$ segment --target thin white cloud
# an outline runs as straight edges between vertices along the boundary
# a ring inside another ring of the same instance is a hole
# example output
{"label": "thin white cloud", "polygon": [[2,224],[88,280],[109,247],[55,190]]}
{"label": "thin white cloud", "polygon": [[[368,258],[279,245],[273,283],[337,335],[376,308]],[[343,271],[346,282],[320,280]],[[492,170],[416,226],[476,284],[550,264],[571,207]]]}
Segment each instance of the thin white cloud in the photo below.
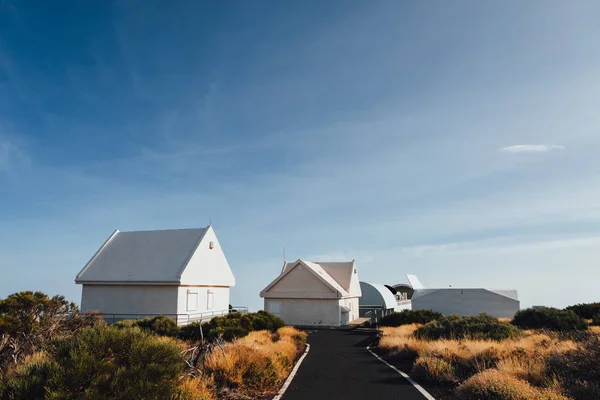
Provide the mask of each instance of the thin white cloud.
{"label": "thin white cloud", "polygon": [[554,145],[536,144],[534,145],[531,144],[527,145],[519,145],[507,146],[500,149],[500,151],[505,152],[513,153],[542,152],[548,152],[554,150],[565,150],[565,146],[559,145]]}
{"label": "thin white cloud", "polygon": [[27,155],[18,147],[9,141],[0,138],[0,172],[7,172],[16,166],[23,167],[29,167],[29,159]]}

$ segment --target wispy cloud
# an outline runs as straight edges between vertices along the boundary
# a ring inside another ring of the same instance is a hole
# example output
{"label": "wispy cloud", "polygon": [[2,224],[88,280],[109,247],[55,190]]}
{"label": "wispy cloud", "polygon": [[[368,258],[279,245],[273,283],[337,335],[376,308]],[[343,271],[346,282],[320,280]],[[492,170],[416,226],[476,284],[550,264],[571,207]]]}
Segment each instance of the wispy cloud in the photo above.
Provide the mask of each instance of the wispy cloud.
{"label": "wispy cloud", "polygon": [[559,151],[565,150],[565,146],[559,145],[534,144],[529,144],[527,145],[517,145],[507,146],[500,149],[501,152],[518,153],[544,152],[547,152],[555,150],[561,150]]}

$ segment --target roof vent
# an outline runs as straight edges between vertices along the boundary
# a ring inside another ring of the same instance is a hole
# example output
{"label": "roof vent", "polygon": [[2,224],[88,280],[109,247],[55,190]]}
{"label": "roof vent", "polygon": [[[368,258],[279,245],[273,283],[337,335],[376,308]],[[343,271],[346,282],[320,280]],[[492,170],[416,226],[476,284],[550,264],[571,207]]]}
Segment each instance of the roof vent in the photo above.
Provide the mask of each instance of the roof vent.
{"label": "roof vent", "polygon": [[214,249],[214,243],[215,242],[211,241],[209,243],[209,249]]}

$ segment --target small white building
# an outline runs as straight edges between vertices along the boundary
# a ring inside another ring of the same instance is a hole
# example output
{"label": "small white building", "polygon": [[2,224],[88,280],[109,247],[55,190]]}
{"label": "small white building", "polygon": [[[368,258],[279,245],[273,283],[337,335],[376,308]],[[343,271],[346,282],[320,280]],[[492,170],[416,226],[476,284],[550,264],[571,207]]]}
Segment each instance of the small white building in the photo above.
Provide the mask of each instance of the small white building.
{"label": "small white building", "polygon": [[194,321],[209,319],[213,316],[228,313],[230,288],[235,285],[235,279],[212,227],[198,229],[187,229],[122,232],[116,229],[76,277],[75,282],[82,285],[81,311],[97,311],[103,314],[107,321],[141,318],[147,316],[164,315],[174,319],[181,325]]}
{"label": "small white building", "polygon": [[411,309],[411,304],[410,300],[399,299],[395,295],[395,289],[386,286],[382,284],[378,284],[365,282],[360,282],[360,286],[362,294],[359,301],[360,317],[376,316],[380,318],[391,313]]}
{"label": "small white building", "polygon": [[264,298],[265,310],[278,316],[290,325],[315,326],[343,326],[359,317],[359,299],[361,292],[356,266],[354,260],[350,262],[311,262],[300,259],[294,262],[285,263],[279,276],[264,289],[259,295]]}
{"label": "small white building", "polygon": [[517,290],[497,290],[478,288],[425,288],[414,275],[407,275],[414,292],[411,299],[413,310],[431,310],[439,312],[445,315],[457,314],[461,316],[473,316],[485,313],[497,318],[513,318],[520,308],[520,303]]}

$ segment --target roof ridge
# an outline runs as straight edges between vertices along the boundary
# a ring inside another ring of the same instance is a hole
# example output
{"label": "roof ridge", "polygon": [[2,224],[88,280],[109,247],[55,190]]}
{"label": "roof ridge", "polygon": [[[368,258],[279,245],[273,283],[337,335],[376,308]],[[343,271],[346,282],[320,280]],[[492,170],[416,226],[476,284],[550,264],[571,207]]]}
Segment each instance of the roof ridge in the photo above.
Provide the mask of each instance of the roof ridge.
{"label": "roof ridge", "polygon": [[133,233],[152,232],[159,232],[178,231],[182,231],[186,230],[190,231],[195,230],[203,230],[207,231],[210,226],[210,225],[205,227],[199,228],[183,228],[163,229],[150,229],[140,230],[124,231],[120,231],[120,233]]}

